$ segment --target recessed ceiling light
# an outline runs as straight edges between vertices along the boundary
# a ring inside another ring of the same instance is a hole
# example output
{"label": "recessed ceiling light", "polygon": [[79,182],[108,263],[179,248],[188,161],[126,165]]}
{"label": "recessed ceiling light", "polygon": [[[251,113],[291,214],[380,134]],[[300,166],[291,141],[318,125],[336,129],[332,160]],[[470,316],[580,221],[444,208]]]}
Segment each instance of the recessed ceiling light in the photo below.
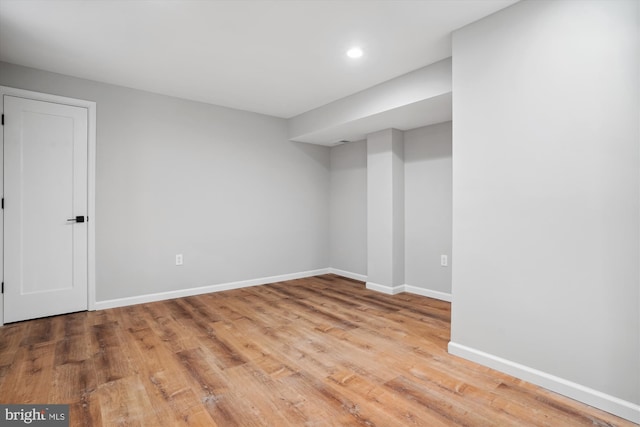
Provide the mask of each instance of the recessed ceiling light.
{"label": "recessed ceiling light", "polygon": [[358,58],[362,56],[363,54],[363,52],[361,48],[359,47],[353,47],[347,51],[346,54],[351,58]]}

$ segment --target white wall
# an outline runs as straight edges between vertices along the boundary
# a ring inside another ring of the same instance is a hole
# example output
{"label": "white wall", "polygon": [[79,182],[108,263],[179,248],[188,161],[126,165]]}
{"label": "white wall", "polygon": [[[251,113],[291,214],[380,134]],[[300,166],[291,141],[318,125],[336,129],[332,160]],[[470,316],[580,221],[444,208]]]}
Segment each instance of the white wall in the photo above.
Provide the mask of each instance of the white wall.
{"label": "white wall", "polygon": [[[98,301],[149,294],[326,268],[329,264],[329,148],[287,141],[286,120],[59,75],[0,62],[0,85],[97,101],[96,254],[97,261],[96,288]],[[176,253],[184,253],[184,266],[175,266]]]}
{"label": "white wall", "polygon": [[[405,208],[405,282],[408,286],[450,294],[451,286],[452,198],[452,122],[440,123],[404,132]],[[440,266],[440,258],[442,254],[449,256],[449,267]]]}
{"label": "white wall", "polygon": [[455,32],[453,38],[453,262],[453,288],[452,351],[525,374],[538,383],[550,380],[548,386],[630,417],[640,404],[639,231],[640,163],[638,1],[600,1],[523,1]]}
{"label": "white wall", "polygon": [[366,141],[357,141],[331,148],[330,201],[330,264],[332,268],[352,274],[350,276],[365,280],[367,273],[367,174]]}

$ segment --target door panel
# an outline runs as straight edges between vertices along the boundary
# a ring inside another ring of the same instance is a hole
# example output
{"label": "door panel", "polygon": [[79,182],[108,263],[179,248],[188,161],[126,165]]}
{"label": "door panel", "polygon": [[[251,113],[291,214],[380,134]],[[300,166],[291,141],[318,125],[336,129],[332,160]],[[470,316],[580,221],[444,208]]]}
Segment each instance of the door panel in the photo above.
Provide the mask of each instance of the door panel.
{"label": "door panel", "polygon": [[5,295],[4,320],[9,322],[87,309],[87,224],[66,220],[87,214],[87,109],[83,108],[4,95],[4,192],[5,202],[4,229],[5,233],[4,268]]}

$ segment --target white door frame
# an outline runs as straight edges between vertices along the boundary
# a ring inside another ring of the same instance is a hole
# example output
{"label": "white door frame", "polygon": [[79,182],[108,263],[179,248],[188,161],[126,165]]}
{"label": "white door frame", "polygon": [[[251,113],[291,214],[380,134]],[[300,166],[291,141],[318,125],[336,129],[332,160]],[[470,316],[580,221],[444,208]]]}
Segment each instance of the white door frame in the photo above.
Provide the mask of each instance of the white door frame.
{"label": "white door frame", "polygon": [[[96,301],[95,290],[95,226],[96,222],[95,205],[95,177],[96,155],[96,102],[77,99],[42,93],[8,87],[0,86],[0,113],[4,114],[4,95],[8,95],[18,97],[79,107],[87,108],[88,114],[88,193],[88,206],[87,215],[89,219],[87,223],[88,239],[88,284],[87,303],[89,311],[95,310]],[[0,190],[4,198],[4,161],[3,157],[4,149],[4,128],[0,134]],[[4,294],[0,294],[0,326],[4,325]],[[4,278],[4,266],[1,261],[4,260],[3,244],[0,244],[0,277]],[[0,225],[0,242],[4,243],[4,228]],[[4,224],[4,209],[2,211],[2,224]]]}

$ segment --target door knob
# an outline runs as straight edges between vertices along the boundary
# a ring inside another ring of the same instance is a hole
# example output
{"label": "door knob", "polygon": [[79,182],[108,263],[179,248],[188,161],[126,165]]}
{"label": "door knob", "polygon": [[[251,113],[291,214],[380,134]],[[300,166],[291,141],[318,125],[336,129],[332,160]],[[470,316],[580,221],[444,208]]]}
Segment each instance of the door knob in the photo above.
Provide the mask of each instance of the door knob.
{"label": "door knob", "polygon": [[75,218],[67,219],[68,222],[74,222],[81,223],[85,222],[85,217],[83,216],[76,216]]}

